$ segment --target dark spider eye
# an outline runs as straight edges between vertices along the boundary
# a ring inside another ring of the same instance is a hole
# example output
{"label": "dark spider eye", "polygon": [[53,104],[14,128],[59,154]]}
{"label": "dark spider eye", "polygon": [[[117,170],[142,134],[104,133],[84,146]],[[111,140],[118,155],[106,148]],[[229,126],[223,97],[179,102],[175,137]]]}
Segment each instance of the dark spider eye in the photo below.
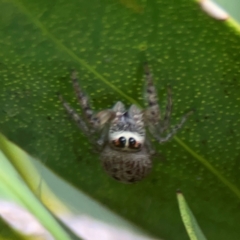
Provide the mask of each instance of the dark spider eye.
{"label": "dark spider eye", "polygon": [[119,147],[125,147],[126,142],[126,138],[124,137],[120,137],[119,140]]}
{"label": "dark spider eye", "polygon": [[137,141],[133,138],[130,138],[129,141],[129,145],[130,147],[134,147],[134,146],[136,142]]}
{"label": "dark spider eye", "polygon": [[136,149],[140,149],[141,145],[139,142],[138,142],[133,138],[129,138],[129,148]]}

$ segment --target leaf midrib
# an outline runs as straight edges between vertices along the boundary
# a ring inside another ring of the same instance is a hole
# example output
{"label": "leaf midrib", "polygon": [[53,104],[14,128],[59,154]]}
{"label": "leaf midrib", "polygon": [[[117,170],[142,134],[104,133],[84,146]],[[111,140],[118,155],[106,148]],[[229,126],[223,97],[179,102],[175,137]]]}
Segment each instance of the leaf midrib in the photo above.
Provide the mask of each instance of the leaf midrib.
{"label": "leaf midrib", "polygon": [[[81,65],[91,72],[92,73],[103,82],[130,102],[134,103],[138,106],[140,106],[140,104],[132,98],[123,92],[105,78],[100,74],[92,67],[86,63],[83,59],[80,58],[73,52],[68,48],[53,35],[48,30],[38,19],[34,17],[31,13],[22,3],[17,0],[7,0],[12,2],[26,15],[27,15],[34,25],[41,29],[42,33],[50,39],[63,51],[64,51]],[[240,199],[240,190],[234,184],[229,181],[215,168],[208,162],[205,158],[198,154],[180,139],[179,138],[175,136],[174,138],[177,143],[181,146],[191,155],[207,168],[211,173],[215,176],[226,186]]]}

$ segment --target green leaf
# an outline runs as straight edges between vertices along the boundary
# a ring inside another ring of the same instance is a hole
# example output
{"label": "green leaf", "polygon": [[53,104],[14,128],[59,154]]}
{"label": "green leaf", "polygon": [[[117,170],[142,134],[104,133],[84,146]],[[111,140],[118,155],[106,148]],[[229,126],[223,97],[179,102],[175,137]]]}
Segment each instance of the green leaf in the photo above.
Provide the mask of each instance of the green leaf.
{"label": "green leaf", "polygon": [[[11,164],[1,150],[0,152],[0,192],[5,194],[13,200],[17,201],[19,203],[31,212],[48,231],[57,239],[67,240],[70,239],[67,234],[59,225],[54,218],[44,207],[36,197],[29,189],[25,184],[23,180],[18,173]],[[0,135],[0,150],[3,144],[8,147],[9,152],[15,153],[13,146],[9,143]]]}
{"label": "green leaf", "polygon": [[206,240],[206,238],[202,232],[193,214],[188,206],[188,205],[182,193],[180,192],[177,193],[177,198],[181,215],[182,219],[183,222],[190,239],[193,240]]}
{"label": "green leaf", "polygon": [[[238,131],[240,124],[239,108],[240,50],[239,28],[231,19],[227,21],[218,21],[206,15],[195,1],[181,0],[175,2],[159,0],[155,1],[124,1],[106,0],[100,1],[59,1],[1,0],[0,5],[1,20],[0,25],[0,56],[1,62],[0,71],[0,129],[7,136],[27,151],[36,156],[63,178],[122,216],[154,235],[166,239],[188,239],[180,218],[175,198],[175,191],[180,188],[191,203],[191,207],[207,239],[230,240],[239,240],[240,231],[238,224],[240,218],[239,207],[240,191],[239,172],[240,140]],[[171,124],[176,124],[184,113],[192,108],[196,110],[177,137],[165,145],[154,144],[155,148],[165,157],[161,159],[155,158],[152,174],[143,181],[134,185],[126,185],[116,182],[104,173],[97,154],[92,151],[87,139],[67,116],[55,93],[59,91],[73,107],[78,108],[69,77],[69,70],[75,68],[79,73],[81,85],[91,98],[91,102],[96,110],[110,108],[116,101],[121,100],[127,105],[135,102],[144,106],[143,91],[142,63],[147,60],[151,67],[158,92],[161,109],[165,108],[166,86],[170,84],[173,90],[174,111]]]}
{"label": "green leaf", "polygon": [[[12,164],[15,168],[15,169],[21,176],[24,181],[35,195],[37,198],[41,198],[41,201],[53,211],[57,209],[58,212],[64,213],[68,213],[70,211],[66,207],[54,194],[49,188],[48,186],[42,178],[42,174],[36,168],[35,163],[37,161],[13,143],[9,142],[0,132],[0,149],[2,152]],[[41,196],[41,192],[45,193]]]}

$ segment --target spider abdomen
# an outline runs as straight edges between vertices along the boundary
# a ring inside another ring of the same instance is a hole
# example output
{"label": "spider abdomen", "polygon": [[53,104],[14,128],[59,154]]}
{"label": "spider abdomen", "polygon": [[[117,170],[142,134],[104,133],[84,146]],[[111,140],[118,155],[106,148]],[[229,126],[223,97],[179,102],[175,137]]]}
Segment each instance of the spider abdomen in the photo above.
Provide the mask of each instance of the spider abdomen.
{"label": "spider abdomen", "polygon": [[141,180],[150,172],[152,165],[151,157],[147,152],[146,148],[142,148],[140,152],[135,152],[117,151],[111,148],[107,145],[104,149],[101,154],[101,160],[103,167],[108,174],[115,179],[121,182],[126,183],[133,183]]}

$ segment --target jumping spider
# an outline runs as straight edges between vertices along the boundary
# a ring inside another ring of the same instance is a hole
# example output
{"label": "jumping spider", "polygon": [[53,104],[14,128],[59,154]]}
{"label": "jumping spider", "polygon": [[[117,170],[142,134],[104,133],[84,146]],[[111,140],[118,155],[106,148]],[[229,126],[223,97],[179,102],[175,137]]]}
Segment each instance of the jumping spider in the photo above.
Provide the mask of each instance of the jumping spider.
{"label": "jumping spider", "polygon": [[172,100],[171,89],[168,87],[168,93],[167,104],[164,118],[162,118],[159,107],[156,89],[153,84],[152,75],[147,64],[145,64],[144,69],[146,81],[146,93],[147,109],[141,110],[137,105],[131,105],[127,111],[122,102],[119,101],[110,109],[103,110],[95,114],[91,108],[87,97],[83,92],[78,83],[77,74],[74,70],[71,76],[76,95],[82,110],[83,118],[76,113],[61,96],[59,96],[67,112],[73,119],[95,147],[97,147],[103,167],[110,176],[119,181],[125,183],[133,183],[141,180],[150,172],[152,165],[152,158],[155,152],[150,146],[149,133],[160,143],[167,142],[183,125],[187,118],[192,112],[190,112],[183,116],[179,124],[174,127],[164,138],[162,134],[169,129],[169,123],[172,110]]}

